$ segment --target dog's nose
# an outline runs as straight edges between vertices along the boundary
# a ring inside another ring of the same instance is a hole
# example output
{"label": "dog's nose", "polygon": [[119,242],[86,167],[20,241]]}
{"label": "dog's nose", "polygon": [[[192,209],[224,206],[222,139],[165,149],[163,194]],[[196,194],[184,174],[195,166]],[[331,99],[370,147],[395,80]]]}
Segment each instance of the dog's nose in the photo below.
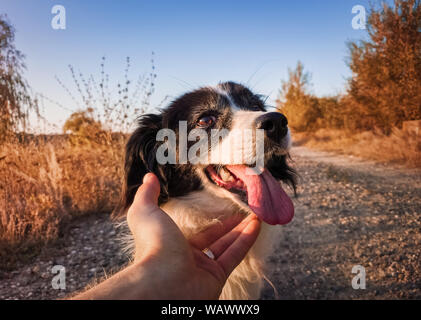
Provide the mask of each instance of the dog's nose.
{"label": "dog's nose", "polygon": [[282,114],[278,112],[270,112],[260,116],[256,120],[256,128],[265,130],[267,137],[277,142],[279,142],[286,135],[288,131],[288,126],[287,128],[288,123],[287,118]]}

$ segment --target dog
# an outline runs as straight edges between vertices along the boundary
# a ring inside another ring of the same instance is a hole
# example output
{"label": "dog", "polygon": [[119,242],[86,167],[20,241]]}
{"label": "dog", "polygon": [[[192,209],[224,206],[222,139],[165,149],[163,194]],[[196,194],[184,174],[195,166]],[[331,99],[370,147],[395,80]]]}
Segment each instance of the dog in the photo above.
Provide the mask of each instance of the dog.
{"label": "dog", "polygon": [[[295,212],[291,200],[282,188],[281,182],[291,186],[295,195],[296,185],[296,173],[288,163],[291,144],[291,137],[286,117],[278,112],[268,112],[263,97],[254,93],[244,85],[232,82],[225,82],[213,87],[203,87],[185,94],[176,99],[158,114],[146,114],[139,117],[138,126],[129,139],[126,146],[125,167],[125,176],[120,204],[116,212],[118,217],[123,217],[132,203],[136,192],[145,174],[151,172],[157,176],[162,186],[158,204],[175,222],[187,238],[196,233],[232,215],[239,214],[246,216],[251,213],[256,214],[263,222],[259,237],[245,258],[230,275],[220,295],[220,299],[258,299],[266,276],[265,260],[273,252],[279,230],[275,225],[288,223]],[[186,161],[180,152],[182,143],[188,150],[196,144],[198,139],[182,138],[183,129],[190,133],[200,129],[203,138],[208,138],[201,144],[209,154],[197,158],[197,153],[192,156],[197,161]],[[173,132],[176,140],[176,146],[170,146],[162,139],[157,139],[164,128]],[[252,132],[262,132],[263,136],[260,156],[263,166],[256,169],[258,136]],[[161,158],[173,154],[173,163],[161,163],[158,154],[163,146],[167,146],[166,153],[161,153]],[[220,131],[226,132],[216,140],[218,148],[208,142]],[[246,138],[239,137],[246,129],[253,133]]]}

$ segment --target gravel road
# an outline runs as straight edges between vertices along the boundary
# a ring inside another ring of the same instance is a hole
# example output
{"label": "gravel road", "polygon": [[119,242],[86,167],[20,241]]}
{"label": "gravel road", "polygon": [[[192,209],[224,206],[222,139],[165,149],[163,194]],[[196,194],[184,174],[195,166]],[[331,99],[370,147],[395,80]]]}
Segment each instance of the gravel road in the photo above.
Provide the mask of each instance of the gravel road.
{"label": "gravel road", "polygon": [[[301,147],[293,147],[292,158],[300,175],[299,196],[295,199],[296,215],[292,223],[282,227],[283,231],[277,251],[269,260],[270,278],[276,288],[277,293],[268,285],[262,293],[262,299],[421,299],[421,170],[412,170],[381,165],[351,157],[334,155]],[[126,264],[129,258],[120,251],[117,232],[106,214],[86,217],[73,222],[66,231],[62,239],[44,249],[40,255],[29,265],[21,265],[11,272],[0,271],[0,299],[53,299],[62,298],[94,281],[94,279],[110,273]],[[51,283],[54,275],[51,270],[54,265],[66,266],[66,290],[53,289]],[[351,281],[357,274],[351,273],[354,265],[365,267],[366,289],[352,289]]]}

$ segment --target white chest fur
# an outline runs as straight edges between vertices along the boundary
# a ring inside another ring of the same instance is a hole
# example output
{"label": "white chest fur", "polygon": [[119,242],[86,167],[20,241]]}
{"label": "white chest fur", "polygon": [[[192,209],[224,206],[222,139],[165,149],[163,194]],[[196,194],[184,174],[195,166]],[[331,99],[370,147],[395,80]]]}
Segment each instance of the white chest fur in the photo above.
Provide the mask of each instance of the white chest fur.
{"label": "white chest fur", "polygon": [[[230,199],[220,197],[205,191],[197,191],[183,197],[172,199],[161,207],[163,210],[168,213],[183,232],[187,238],[192,234],[196,233],[232,215],[239,214],[248,215],[247,211],[240,207]],[[277,242],[280,228],[263,223],[258,239],[245,258],[230,276],[221,294],[220,299],[258,299],[262,288],[263,282],[266,277],[265,262],[267,258],[273,251]]]}

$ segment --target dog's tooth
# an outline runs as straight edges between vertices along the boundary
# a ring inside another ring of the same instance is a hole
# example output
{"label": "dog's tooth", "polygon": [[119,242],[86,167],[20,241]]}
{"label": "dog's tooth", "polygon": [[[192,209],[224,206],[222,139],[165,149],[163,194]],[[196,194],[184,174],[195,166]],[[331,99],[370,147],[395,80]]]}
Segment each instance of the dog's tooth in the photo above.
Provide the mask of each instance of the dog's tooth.
{"label": "dog's tooth", "polygon": [[219,171],[220,177],[223,179],[221,180],[228,181],[233,181],[233,178],[229,172],[225,168],[221,168],[220,173]]}
{"label": "dog's tooth", "polygon": [[228,174],[224,168],[222,168],[219,173],[220,176],[222,180],[226,181],[227,179],[229,174]]}
{"label": "dog's tooth", "polygon": [[229,182],[234,182],[235,180],[235,178],[230,174],[228,179],[226,180]]}

